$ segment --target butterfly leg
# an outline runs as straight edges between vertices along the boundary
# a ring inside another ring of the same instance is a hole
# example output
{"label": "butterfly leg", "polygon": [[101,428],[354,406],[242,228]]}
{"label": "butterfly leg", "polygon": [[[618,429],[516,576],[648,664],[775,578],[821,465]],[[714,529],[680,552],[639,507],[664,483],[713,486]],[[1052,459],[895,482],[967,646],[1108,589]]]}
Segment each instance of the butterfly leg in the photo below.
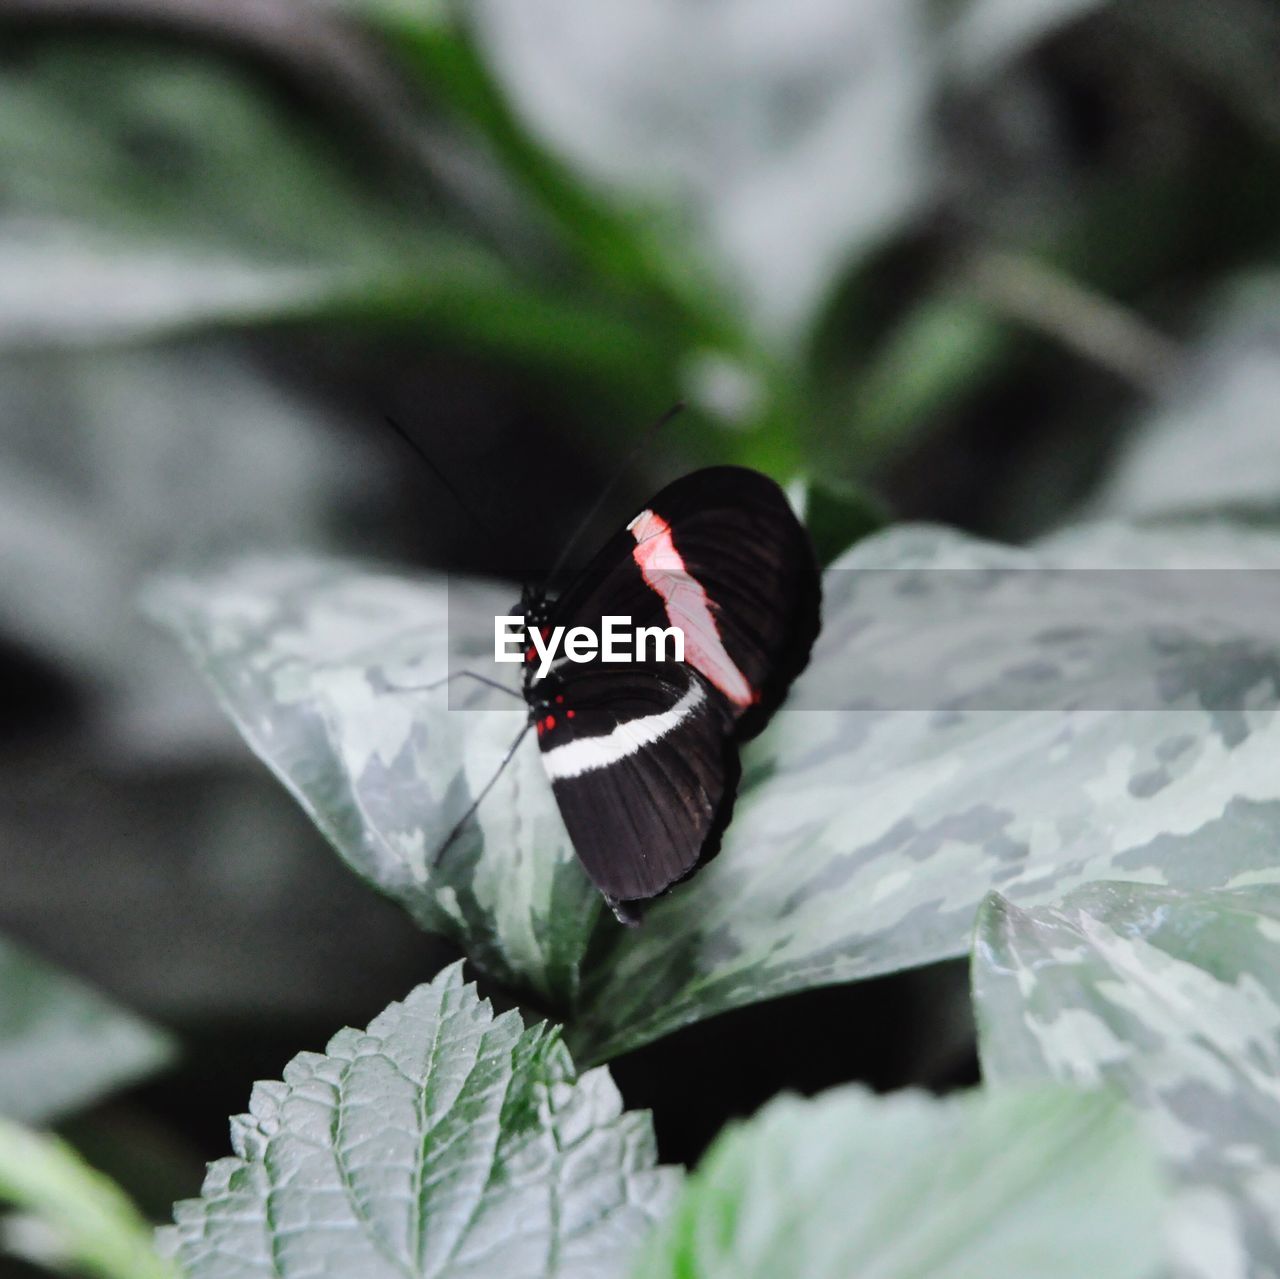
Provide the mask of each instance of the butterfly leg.
{"label": "butterfly leg", "polygon": [[451,830],[445,840],[433,855],[430,864],[433,869],[438,866],[445,853],[477,810],[502,773],[510,762],[519,746],[532,725],[530,721],[524,725],[506,752],[501,762],[492,776],[463,815]]}
{"label": "butterfly leg", "polygon": [[521,700],[521,693],[492,678],[476,672],[464,670],[421,685],[401,686],[394,686],[386,690],[392,692],[405,692],[430,691],[443,686],[457,679],[468,678]]}
{"label": "butterfly leg", "polygon": [[629,927],[636,927],[640,925],[643,919],[643,901],[629,901],[616,899],[605,896],[606,902],[614,914],[619,923]]}

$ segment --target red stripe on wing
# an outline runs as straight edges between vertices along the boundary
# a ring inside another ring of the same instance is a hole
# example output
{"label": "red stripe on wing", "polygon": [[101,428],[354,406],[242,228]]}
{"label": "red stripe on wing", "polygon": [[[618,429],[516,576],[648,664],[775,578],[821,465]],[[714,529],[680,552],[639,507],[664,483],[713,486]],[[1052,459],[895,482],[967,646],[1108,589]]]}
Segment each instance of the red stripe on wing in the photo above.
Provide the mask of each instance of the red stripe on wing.
{"label": "red stripe on wing", "polygon": [[688,571],[674,543],[669,523],[652,510],[644,510],[628,527],[636,541],[632,555],[647,585],[661,597],[670,624],[679,627],[684,635],[685,659],[738,707],[744,708],[756,701],[756,694],[725,649],[705,590]]}

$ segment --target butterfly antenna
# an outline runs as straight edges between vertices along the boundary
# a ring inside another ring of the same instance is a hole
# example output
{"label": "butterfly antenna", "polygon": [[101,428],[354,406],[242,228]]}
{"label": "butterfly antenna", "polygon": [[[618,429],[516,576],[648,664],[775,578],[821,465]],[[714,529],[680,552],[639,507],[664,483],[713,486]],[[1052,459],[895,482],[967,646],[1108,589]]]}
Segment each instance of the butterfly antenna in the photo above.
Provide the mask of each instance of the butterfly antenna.
{"label": "butterfly antenna", "polygon": [[641,438],[624,459],[563,547],[554,565],[545,578],[548,587],[564,566],[578,541],[603,507],[607,499],[638,457],[649,445],[656,434],[686,407],[684,402],[677,402],[664,413],[643,432]]}
{"label": "butterfly antenna", "polygon": [[475,512],[474,508],[462,495],[449,479],[415,439],[396,421],[388,415],[383,414],[385,422],[427,468],[439,484],[451,497],[473,526],[495,550],[496,546],[492,529],[486,527]]}

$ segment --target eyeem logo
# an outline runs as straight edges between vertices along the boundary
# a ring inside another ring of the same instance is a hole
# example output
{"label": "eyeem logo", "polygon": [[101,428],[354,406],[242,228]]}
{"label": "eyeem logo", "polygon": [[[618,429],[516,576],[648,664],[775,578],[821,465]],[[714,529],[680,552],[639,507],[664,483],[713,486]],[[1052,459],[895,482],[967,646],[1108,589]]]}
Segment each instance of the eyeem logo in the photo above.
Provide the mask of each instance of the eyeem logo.
{"label": "eyeem logo", "polygon": [[494,659],[499,663],[524,663],[532,651],[540,660],[537,677],[544,678],[557,660],[563,643],[563,658],[580,664],[598,660],[611,663],[684,661],[684,633],[680,627],[633,626],[630,616],[608,614],[602,618],[602,629],[599,635],[588,626],[526,628],[525,618],[518,615],[497,615],[495,619]]}

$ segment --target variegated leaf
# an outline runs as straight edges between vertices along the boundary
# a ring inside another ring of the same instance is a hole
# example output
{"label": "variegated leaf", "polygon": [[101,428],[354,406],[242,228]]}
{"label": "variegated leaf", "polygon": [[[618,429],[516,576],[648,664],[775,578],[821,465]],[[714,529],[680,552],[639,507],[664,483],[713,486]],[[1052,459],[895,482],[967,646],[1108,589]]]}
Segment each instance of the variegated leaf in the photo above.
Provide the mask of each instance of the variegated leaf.
{"label": "variegated leaf", "polygon": [[1160,1228],[1164,1197],[1153,1156],[1128,1110],[1107,1097],[1061,1089],[1010,1095],[971,1094],[941,1100],[913,1092],[877,1097],[850,1086],[807,1100],[784,1097],[721,1136],[688,1182],[668,1225],[653,1239],[635,1279],[773,1279],[787,1274],[812,1279],[974,1279],[1079,1279],[1143,1279],[1154,1275],[1163,1250]]}
{"label": "variegated leaf", "polygon": [[974,953],[973,978],[985,1077],[997,1084],[1053,1079],[1085,1084],[1112,1083],[1124,1091],[1144,1113],[1178,1187],[1171,1217],[1175,1273],[1197,1279],[1248,1279],[1280,1273],[1280,888],[1266,887],[1195,893],[1142,884],[1101,882],[1078,889],[1055,906],[1022,911],[993,893],[981,913]]}
{"label": "variegated leaf", "polygon": [[427,691],[403,691],[441,679],[449,668],[447,622],[453,607],[455,634],[469,633],[461,612],[474,613],[479,634],[491,637],[494,613],[510,611],[512,590],[475,583],[449,590],[442,578],[410,580],[345,564],[303,560],[251,560],[194,581],[168,580],[149,592],[148,609],[177,632],[242,732],[356,871],[402,903],[423,927],[453,937],[490,974],[562,1009],[576,993],[581,958],[601,902],[575,861],[532,741],[527,739],[484,803],[437,862],[436,855],[497,767],[526,719],[523,709],[506,711],[499,696],[462,681],[451,692],[457,704],[497,701],[499,708],[475,714],[449,710],[449,686]]}
{"label": "variegated leaf", "polygon": [[[901,527],[864,540],[825,574],[824,626],[811,665],[768,732],[744,751],[744,782],[720,858],[651,909],[642,928],[625,931],[604,920],[588,972],[581,965],[600,910],[573,858],[530,740],[481,806],[478,822],[434,869],[429,855],[491,775],[519,724],[520,714],[446,712],[444,692],[405,695],[390,690],[457,669],[491,642],[493,612],[508,609],[511,593],[474,584],[450,591],[456,649],[446,662],[445,587],[337,565],[257,562],[159,593],[155,606],[179,631],[256,748],[323,825],[350,863],[403,902],[425,926],[450,933],[488,970],[568,1012],[570,1039],[580,1060],[601,1060],[708,1015],[759,999],[964,954],[979,901],[993,887],[1020,903],[1044,901],[1085,880],[1126,876],[1192,888],[1280,878],[1262,830],[1280,830],[1280,726],[1274,711],[1280,679],[1280,573],[1211,575],[1208,566],[1280,567],[1280,539],[1204,528],[1136,535],[1111,526],[1065,536],[1036,554],[992,545],[937,529]],[[1154,572],[1184,562],[1200,572]]]}
{"label": "variegated leaf", "polygon": [[501,1275],[514,1279],[603,1279],[622,1274],[676,1191],[678,1172],[654,1167],[654,1142],[647,1114],[624,1111],[605,1068],[577,1077],[557,1033],[540,1024],[524,1031],[516,1011],[496,1018],[454,965],[376,1017],[366,1031],[342,1030],[324,1054],[303,1053],[286,1066],[283,1081],[257,1084],[247,1114],[231,1121],[235,1156],[211,1164],[200,1200],[179,1204],[162,1240],[190,1279],[399,1279]]}
{"label": "variegated leaf", "polygon": [[[991,546],[939,530],[901,527],[863,542],[825,575],[824,631],[790,706],[911,705],[916,709],[785,710],[744,756],[746,783],[718,860],[652,910],[643,929],[618,934],[586,978],[572,1040],[583,1059],[605,1058],[712,1013],[811,986],[859,978],[965,953],[978,903],[991,887],[1019,902],[1047,901],[1079,882],[1122,876],[1193,888],[1280,879],[1269,832],[1280,832],[1280,723],[1275,710],[1280,682],[1280,539],[1209,528],[1145,534],[1106,526],[1077,532],[1038,554]],[[1233,563],[1272,571],[1216,577],[1206,570]],[[1188,574],[1153,571],[1189,564]]]}

